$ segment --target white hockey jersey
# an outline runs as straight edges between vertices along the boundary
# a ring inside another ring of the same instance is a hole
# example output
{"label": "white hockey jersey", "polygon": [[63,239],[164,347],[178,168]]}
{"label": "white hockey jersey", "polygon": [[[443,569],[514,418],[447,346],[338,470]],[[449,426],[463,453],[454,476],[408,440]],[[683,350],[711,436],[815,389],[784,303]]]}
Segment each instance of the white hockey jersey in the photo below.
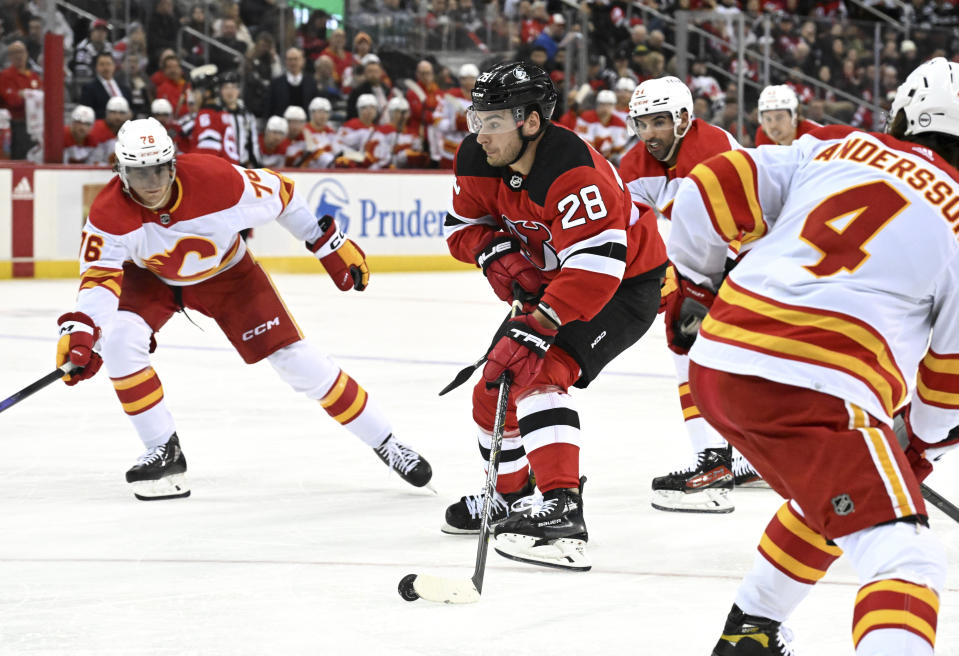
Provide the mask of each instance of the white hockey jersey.
{"label": "white hockey jersey", "polygon": [[304,126],[303,133],[305,143],[303,162],[296,165],[305,168],[314,168],[323,169],[333,167],[335,157],[342,149],[338,141],[336,131],[328,125],[324,125],[322,129],[316,128],[310,123]]}
{"label": "white hockey jersey", "polygon": [[455,158],[456,152],[460,145],[469,133],[466,116],[467,110],[473,102],[469,97],[465,97],[459,87],[450,90],[441,97],[437,109],[434,113],[435,139],[431,141],[431,156],[435,159],[448,162],[448,168]]}
{"label": "white hockey jersey", "polygon": [[300,241],[316,241],[322,234],[315,217],[288,178],[269,169],[243,169],[213,155],[189,154],[177,158],[176,177],[170,206],[156,211],[149,210],[133,201],[124,191],[119,177],[115,177],[95,198],[83,230],[80,254],[81,282],[76,309],[89,315],[107,333],[117,309],[122,282],[124,262],[130,261],[152,272],[168,284],[178,286],[192,285],[208,279],[240,262],[247,248],[238,232],[276,220]]}
{"label": "white hockey jersey", "polygon": [[885,423],[915,388],[911,411],[912,429],[927,442],[941,441],[959,420],[959,173],[928,148],[879,134],[856,131],[847,127],[825,127],[801,138],[790,147],[772,146],[727,152],[698,165],[681,185],[672,210],[684,219],[674,223],[667,252],[678,271],[695,282],[716,285],[721,281],[728,243],[738,238],[751,248],[723,284],[689,356],[703,366],[820,391],[854,403]]}

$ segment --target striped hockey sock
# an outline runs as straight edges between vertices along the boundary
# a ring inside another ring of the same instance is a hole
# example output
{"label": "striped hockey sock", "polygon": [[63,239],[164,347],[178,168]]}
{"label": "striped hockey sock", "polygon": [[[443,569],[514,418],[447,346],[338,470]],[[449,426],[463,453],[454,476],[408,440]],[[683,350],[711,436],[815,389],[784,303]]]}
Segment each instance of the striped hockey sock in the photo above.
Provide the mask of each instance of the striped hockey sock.
{"label": "striped hockey sock", "polygon": [[164,398],[162,386],[158,377],[152,367],[148,367],[127,376],[116,378],[111,378],[114,388],[125,412],[131,416],[140,414],[152,408],[161,402]]}
{"label": "striped hockey sock", "polygon": [[[886,653],[874,650],[871,644],[888,645],[894,641],[896,645],[907,645],[911,643],[916,646],[907,649],[909,654],[933,653],[937,624],[939,601],[937,594],[928,587],[897,579],[886,579],[870,583],[860,588],[855,604],[853,623],[853,641],[859,655]],[[874,640],[863,640],[872,633]],[[872,632],[882,632],[881,636]]]}

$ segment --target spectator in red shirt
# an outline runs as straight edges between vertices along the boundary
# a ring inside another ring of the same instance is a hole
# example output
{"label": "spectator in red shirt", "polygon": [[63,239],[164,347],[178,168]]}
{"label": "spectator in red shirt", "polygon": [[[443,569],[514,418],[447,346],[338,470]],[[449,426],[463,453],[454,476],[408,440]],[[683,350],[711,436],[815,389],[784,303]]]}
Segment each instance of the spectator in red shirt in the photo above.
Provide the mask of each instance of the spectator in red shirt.
{"label": "spectator in red shirt", "polygon": [[24,89],[42,89],[42,80],[38,74],[29,69],[27,48],[22,40],[15,40],[7,47],[7,55],[10,66],[0,72],[0,98],[11,114],[11,160],[24,159],[32,144],[26,128]]}
{"label": "spectator in red shirt", "polygon": [[334,61],[335,79],[337,83],[342,85],[344,71],[353,65],[353,54],[345,49],[346,35],[344,29],[337,29],[330,34],[329,44],[320,54],[330,57]]}
{"label": "spectator in red shirt", "polygon": [[406,127],[410,130],[416,132],[421,139],[426,137],[424,126],[433,124],[433,116],[438,104],[440,91],[436,82],[432,63],[427,60],[422,60],[416,65],[415,80],[407,84],[406,98],[410,108]]}
{"label": "spectator in red shirt", "polygon": [[172,53],[164,57],[161,63],[161,71],[158,71],[159,75],[155,75],[156,97],[166,99],[174,109],[174,114],[178,117],[188,113],[189,109],[187,99],[188,85],[183,75],[182,67],[177,56]]}

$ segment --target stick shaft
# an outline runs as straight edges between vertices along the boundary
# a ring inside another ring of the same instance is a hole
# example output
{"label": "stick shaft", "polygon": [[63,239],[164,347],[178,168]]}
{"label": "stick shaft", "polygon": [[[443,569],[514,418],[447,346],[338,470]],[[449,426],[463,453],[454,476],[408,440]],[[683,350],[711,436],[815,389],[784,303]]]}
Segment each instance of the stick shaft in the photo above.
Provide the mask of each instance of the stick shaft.
{"label": "stick shaft", "polygon": [[61,367],[45,375],[39,379],[0,402],[0,412],[4,411],[61,378],[66,374],[76,368],[73,364],[67,363]]}
{"label": "stick shaft", "polygon": [[959,508],[925,484],[921,484],[920,488],[922,495],[927,501],[941,510],[945,514],[955,521],[959,523]]}

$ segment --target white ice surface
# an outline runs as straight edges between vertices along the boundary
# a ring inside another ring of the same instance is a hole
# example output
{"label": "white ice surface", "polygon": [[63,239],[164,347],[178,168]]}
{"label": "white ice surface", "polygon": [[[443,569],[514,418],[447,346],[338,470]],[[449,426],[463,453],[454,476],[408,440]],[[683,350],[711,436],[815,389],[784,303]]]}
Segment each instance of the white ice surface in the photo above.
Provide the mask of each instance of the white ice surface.
{"label": "white ice surface", "polygon": [[[407,572],[469,578],[476,548],[475,538],[443,535],[439,530],[446,506],[484,481],[469,410],[469,384],[442,399],[435,396],[461,366],[481,355],[506,308],[496,302],[479,274],[377,274],[365,294],[337,292],[326,276],[276,276],[276,282],[305,335],[332,354],[386,408],[398,434],[431,460],[438,496],[410,488],[388,472],[370,450],[328,418],[319,406],[291,392],[265,363],[245,367],[212,321],[192,312],[202,331],[177,314],[159,335],[155,362],[189,462],[193,496],[186,500],[146,503],[134,500],[122,476],[142,450],[103,373],[71,389],[57,383],[0,415],[0,655],[5,656],[408,654],[709,655],[763,529],[781,501],[770,491],[737,492],[733,515],[708,516],[662,513],[649,507],[649,479],[683,464],[689,453],[661,322],[585,391],[575,390],[584,432],[583,471],[589,478],[584,498],[594,570],[586,574],[537,569],[490,554],[483,599],[476,605],[457,607],[400,600],[395,586]],[[76,281],[0,282],[0,397],[5,397],[53,368],[56,317],[73,307]],[[791,620],[803,656],[851,655],[850,622],[857,583],[849,565],[840,559]],[[954,565],[942,600],[938,654],[959,656],[959,526],[932,508],[932,521]],[[927,481],[953,500],[959,500],[959,453]]]}

